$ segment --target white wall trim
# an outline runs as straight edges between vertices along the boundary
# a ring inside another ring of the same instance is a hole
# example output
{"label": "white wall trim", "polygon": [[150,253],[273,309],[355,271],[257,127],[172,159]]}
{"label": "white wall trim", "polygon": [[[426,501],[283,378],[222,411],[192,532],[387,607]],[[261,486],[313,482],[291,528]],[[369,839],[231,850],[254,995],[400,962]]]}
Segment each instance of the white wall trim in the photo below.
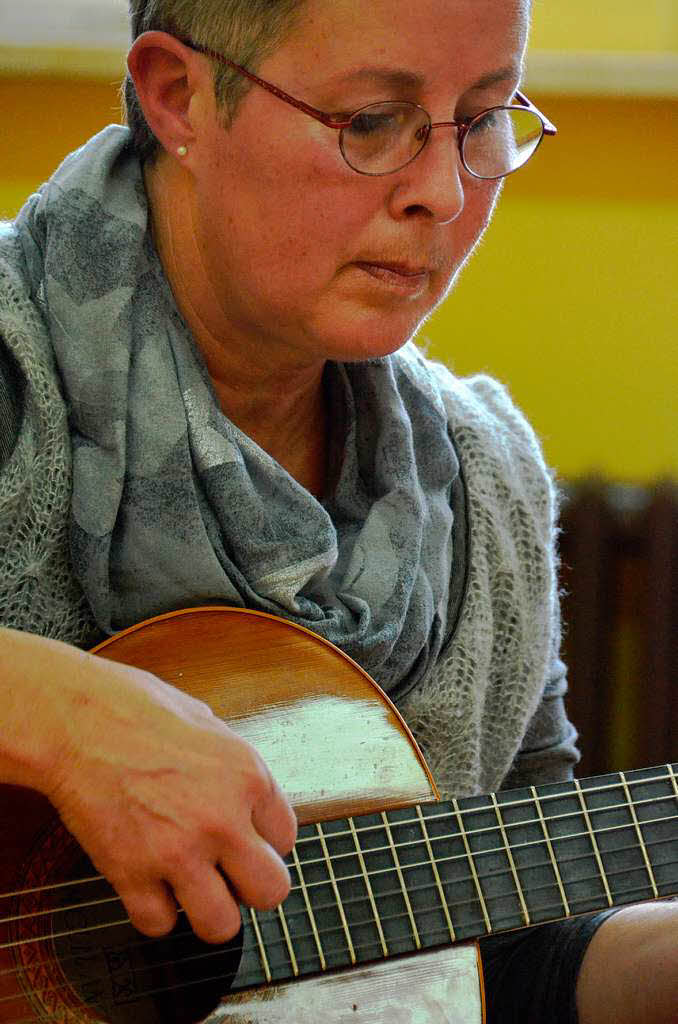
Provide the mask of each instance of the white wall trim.
{"label": "white wall trim", "polygon": [[525,80],[525,87],[539,92],[565,94],[634,96],[678,98],[678,53],[669,52],[661,53],[628,52],[622,53],[587,51],[576,52],[556,51],[534,51],[528,55]]}
{"label": "white wall trim", "polygon": [[[83,75],[101,77],[122,76],[129,39],[126,0],[26,0],[22,3],[0,0],[0,73],[17,73]],[[678,97],[678,53],[670,52],[661,53],[534,50],[528,56],[525,87],[538,92],[566,94]]]}
{"label": "white wall trim", "polygon": [[129,37],[127,0],[25,0],[18,2],[0,1],[0,44],[4,47],[28,49],[71,49],[121,51],[127,49]]}

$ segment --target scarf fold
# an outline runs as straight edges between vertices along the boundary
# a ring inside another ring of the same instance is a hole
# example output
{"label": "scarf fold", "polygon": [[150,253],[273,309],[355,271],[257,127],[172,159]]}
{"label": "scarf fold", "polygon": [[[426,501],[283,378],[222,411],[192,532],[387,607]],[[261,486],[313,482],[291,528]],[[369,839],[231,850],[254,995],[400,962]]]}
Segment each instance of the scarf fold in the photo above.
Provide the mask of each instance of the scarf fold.
{"label": "scarf fold", "polygon": [[345,426],[339,467],[332,493],[321,503],[222,413],[200,352],[177,309],[152,241],[141,167],[130,147],[128,130],[112,125],[67,159],[40,192],[30,198],[16,222],[35,296],[48,326],[68,408],[73,450],[71,553],[74,570],[101,629],[110,634],[148,617],[181,607],[220,602],[274,613],[307,627],[345,650],[388,691],[409,689],[422,679],[439,655],[447,631],[453,532],[451,492],[460,471],[435,378],[411,344],[389,358],[327,366],[333,400],[343,406]]}

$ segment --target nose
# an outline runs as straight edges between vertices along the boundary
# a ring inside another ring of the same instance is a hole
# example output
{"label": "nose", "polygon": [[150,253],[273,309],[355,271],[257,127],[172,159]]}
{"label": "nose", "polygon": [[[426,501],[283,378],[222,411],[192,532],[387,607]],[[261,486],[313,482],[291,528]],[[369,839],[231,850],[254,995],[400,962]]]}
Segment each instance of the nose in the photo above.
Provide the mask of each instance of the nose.
{"label": "nose", "polygon": [[447,124],[442,132],[432,131],[425,146],[415,159],[397,174],[398,181],[393,190],[391,197],[392,214],[396,217],[427,216],[442,225],[455,220],[463,211],[465,202],[464,185],[465,171],[462,164],[456,135],[458,130],[452,125]]}

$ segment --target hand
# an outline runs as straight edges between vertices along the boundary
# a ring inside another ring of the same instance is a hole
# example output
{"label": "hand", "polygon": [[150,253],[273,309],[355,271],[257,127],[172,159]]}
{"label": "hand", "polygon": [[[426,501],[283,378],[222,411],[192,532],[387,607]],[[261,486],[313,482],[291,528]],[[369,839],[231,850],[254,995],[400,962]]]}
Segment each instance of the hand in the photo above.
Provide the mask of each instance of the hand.
{"label": "hand", "polygon": [[197,936],[208,942],[222,942],[236,934],[241,924],[237,900],[261,910],[275,907],[289,893],[290,877],[281,856],[290,851],[296,838],[295,814],[255,750],[215,716],[206,705],[147,673],[90,655],[80,655],[77,670],[62,694],[60,760],[48,786],[42,788],[96,867],[117,890],[135,927],[151,937],[167,933],[175,925],[178,904],[184,909]]}

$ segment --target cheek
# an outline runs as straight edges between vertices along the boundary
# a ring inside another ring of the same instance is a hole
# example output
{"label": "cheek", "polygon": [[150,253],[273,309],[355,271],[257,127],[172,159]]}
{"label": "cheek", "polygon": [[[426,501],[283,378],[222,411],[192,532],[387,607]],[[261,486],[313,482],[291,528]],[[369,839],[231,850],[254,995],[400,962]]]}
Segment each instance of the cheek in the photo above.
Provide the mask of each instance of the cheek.
{"label": "cheek", "polygon": [[466,189],[465,200],[465,210],[468,214],[470,232],[480,238],[490,221],[503,186],[503,179],[496,181],[484,181],[477,179],[470,179],[470,183]]}
{"label": "cheek", "polygon": [[448,226],[452,240],[450,248],[450,263],[447,273],[441,281],[440,293],[436,301],[438,302],[447,295],[456,282],[457,278],[480,241],[491,220],[493,212],[504,182],[483,182],[473,179],[471,184],[465,187],[464,209],[460,217]]}
{"label": "cheek", "polygon": [[234,246],[239,255],[250,261],[251,269],[265,275],[267,267],[284,269],[290,278],[290,283],[305,281],[309,288],[315,280],[320,285],[332,277],[342,264],[353,257],[358,236],[374,213],[372,200],[358,197],[352,180],[346,181],[347,175],[323,164],[321,160],[308,159],[291,164],[258,158],[249,165],[230,167],[228,179],[222,179],[219,204],[224,212],[224,244]]}
{"label": "cheek", "polygon": [[482,237],[490,222],[503,185],[503,181],[487,182],[472,178],[465,188],[464,210],[461,217],[450,225],[455,241],[455,263],[461,261],[455,268],[455,273],[471,254]]}

